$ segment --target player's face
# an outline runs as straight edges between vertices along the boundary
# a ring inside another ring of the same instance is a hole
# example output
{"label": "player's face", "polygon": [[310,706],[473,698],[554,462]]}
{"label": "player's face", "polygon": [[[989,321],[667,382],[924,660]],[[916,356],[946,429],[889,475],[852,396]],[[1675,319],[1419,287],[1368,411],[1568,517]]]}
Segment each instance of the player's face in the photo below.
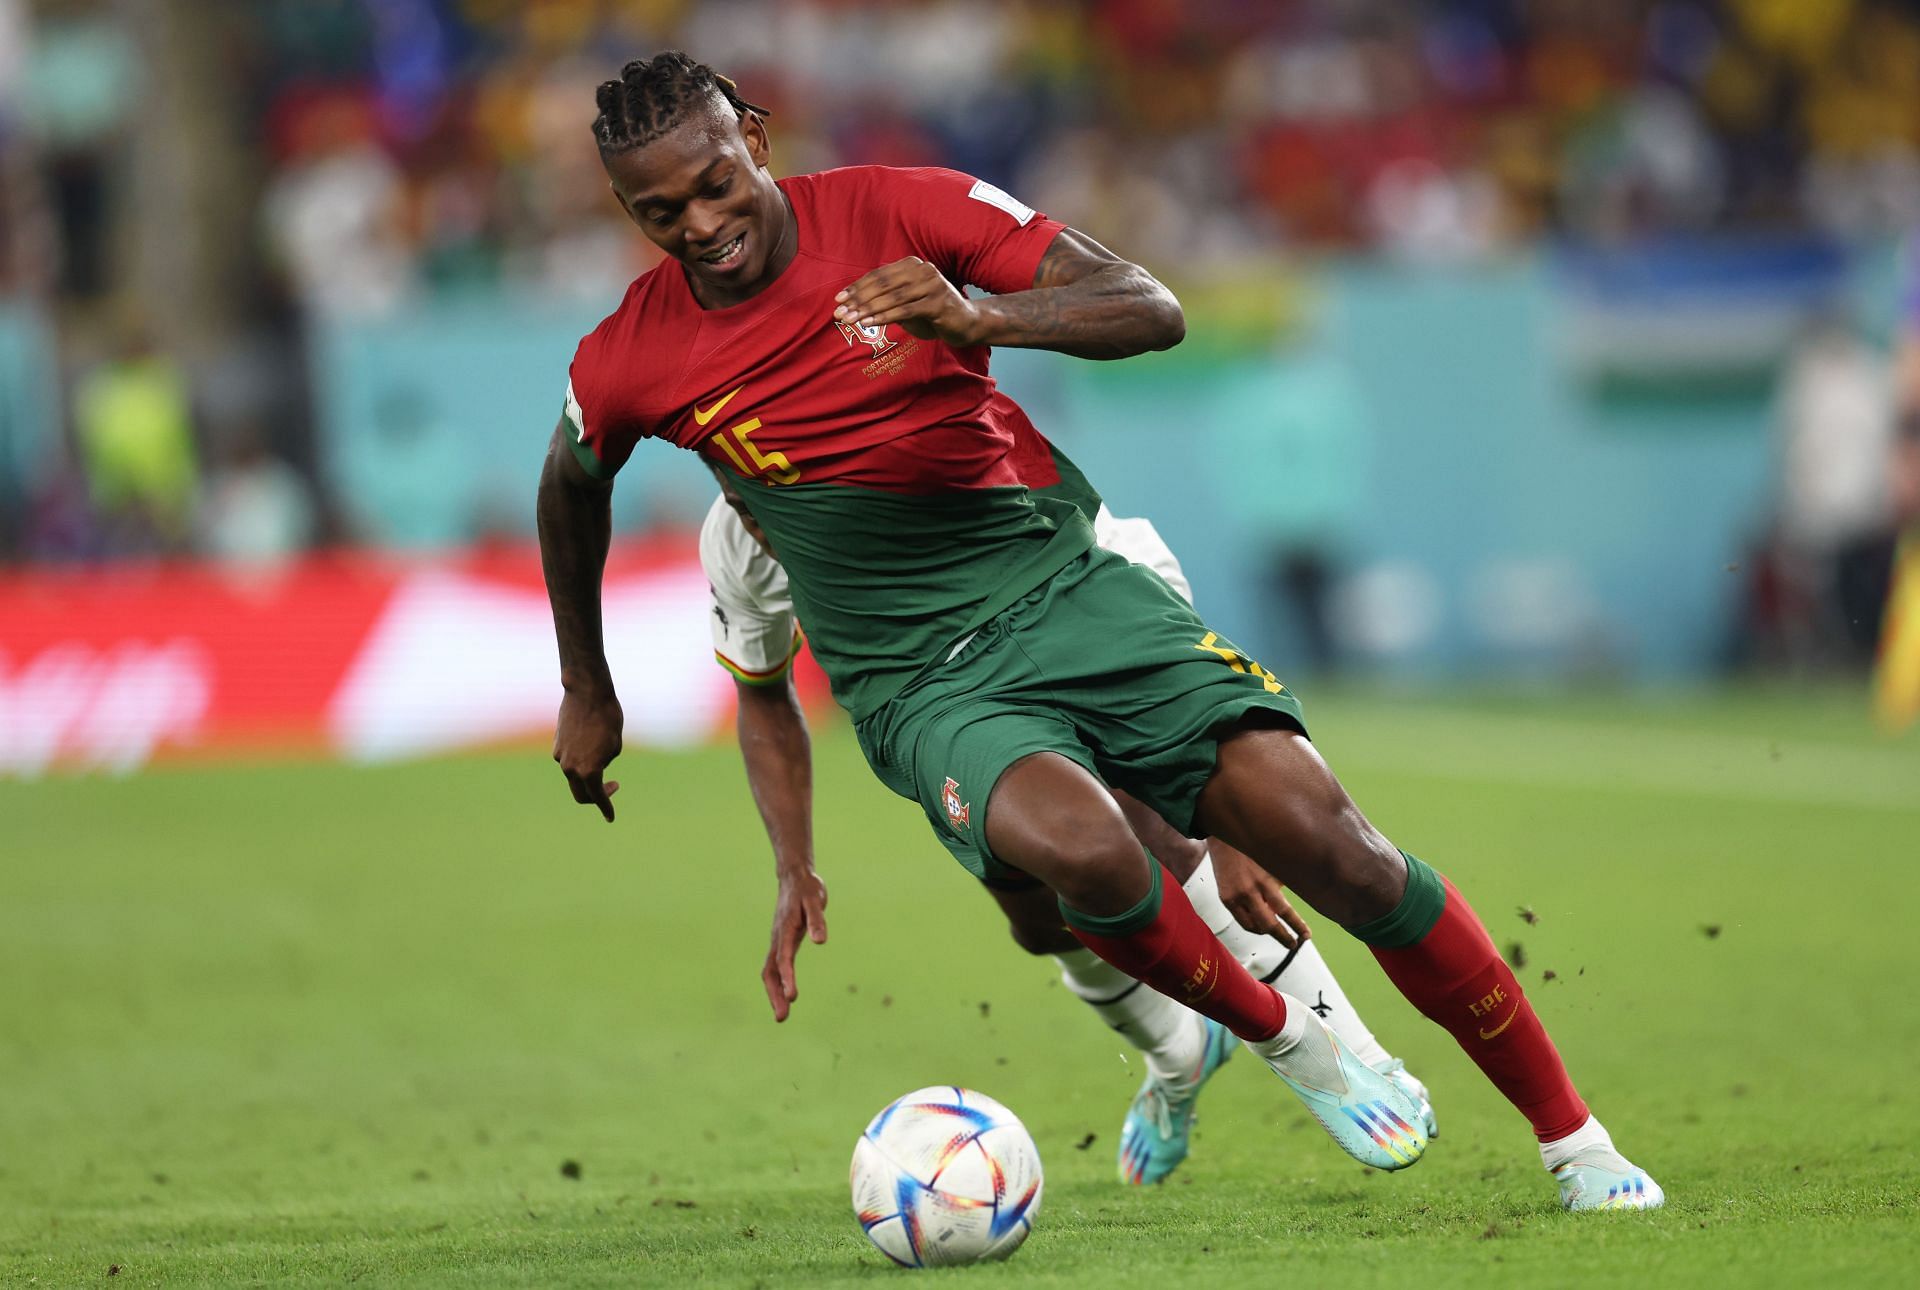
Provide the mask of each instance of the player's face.
{"label": "player's face", "polygon": [[684,264],[702,303],[743,300],[763,288],[785,265],[774,260],[786,241],[787,205],[765,167],[770,153],[764,127],[755,113],[736,118],[729,111],[698,115],[645,146],[604,158],[612,188],[628,215],[660,249]]}

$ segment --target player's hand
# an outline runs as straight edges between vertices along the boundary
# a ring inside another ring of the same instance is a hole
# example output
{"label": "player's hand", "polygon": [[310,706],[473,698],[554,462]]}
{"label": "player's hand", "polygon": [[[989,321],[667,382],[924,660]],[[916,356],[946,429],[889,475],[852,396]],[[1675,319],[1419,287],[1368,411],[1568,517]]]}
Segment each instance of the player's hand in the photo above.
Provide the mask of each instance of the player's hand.
{"label": "player's hand", "polygon": [[1244,854],[1214,838],[1209,844],[1221,899],[1242,927],[1253,933],[1272,936],[1289,950],[1311,937],[1309,925],[1289,902],[1279,881]]}
{"label": "player's hand", "polygon": [[835,320],[873,329],[896,323],[911,335],[923,339],[937,339],[956,346],[976,345],[979,319],[974,304],[933,265],[916,257],[907,257],[866,273],[836,295]]}
{"label": "player's hand", "polygon": [[595,805],[610,824],[615,815],[611,800],[620,785],[614,781],[602,781],[603,772],[622,749],[623,711],[612,691],[592,692],[567,690],[559,709],[553,755],[565,775],[576,803]]}
{"label": "player's hand", "polygon": [[812,869],[791,872],[782,869],[773,921],[770,948],[763,965],[761,976],[776,1022],[785,1022],[797,995],[795,960],[803,936],[818,945],[827,941],[827,928],[824,912],[828,900],[826,885]]}

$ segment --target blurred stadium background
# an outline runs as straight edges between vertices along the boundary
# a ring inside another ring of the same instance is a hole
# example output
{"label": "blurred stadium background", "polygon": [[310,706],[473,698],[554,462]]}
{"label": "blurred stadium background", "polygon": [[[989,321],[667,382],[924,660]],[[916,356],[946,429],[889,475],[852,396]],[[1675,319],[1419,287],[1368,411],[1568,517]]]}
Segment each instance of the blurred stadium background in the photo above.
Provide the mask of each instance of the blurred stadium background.
{"label": "blurred stadium background", "polygon": [[[1917,1012],[1906,1002],[1920,837],[1920,741],[1880,733],[1920,704],[1920,565],[1890,573],[1920,510],[1920,286],[1905,245],[1920,222],[1920,0],[0,0],[0,1283],[143,1283],[868,1284],[878,1259],[847,1217],[844,1166],[857,1126],[908,1087],[963,1081],[1014,1105],[1043,1146],[1048,1213],[1008,1275],[1057,1285],[1295,1283],[1460,1285],[1906,1284],[1914,1258]],[[593,87],[629,56],[679,45],[769,104],[778,173],[857,162],[946,163],[984,176],[1162,273],[1189,308],[1184,346],[1118,365],[1007,351],[995,371],[1125,512],[1151,515],[1188,567],[1202,612],[1302,693],[1321,745],[1376,821],[1462,879],[1616,1133],[1669,1187],[1670,1209],[1626,1226],[1560,1223],[1520,1122],[1343,936],[1320,940],[1377,1029],[1437,1090],[1447,1135],[1418,1171],[1390,1180],[1348,1169],[1260,1071],[1223,1075],[1180,1188],[1115,1188],[1112,1137],[1138,1068],[1023,955],[909,806],[873,783],[814,673],[821,869],[834,890],[832,943],[805,951],[795,1021],[772,1027],[756,975],[766,944],[766,849],[729,739],[732,682],[711,660],[693,532],[713,485],[689,454],[641,451],[618,486],[607,634],[629,726],[616,827],[572,804],[545,754],[559,690],[531,505],[574,345],[649,258],[609,197],[588,134]],[[1911,671],[1873,664],[1904,623]]]}
{"label": "blurred stadium background", "polygon": [[[1920,387],[1905,350],[1901,239],[1920,219],[1920,4],[1881,0],[1070,0],[859,3],[848,0],[0,0],[0,775],[274,746],[379,758],[541,734],[552,714],[551,645],[530,542],[532,485],[576,338],[611,307],[651,250],[610,201],[587,131],[594,85],[634,53],[684,45],[771,106],[777,172],[860,162],[952,165],[990,179],[1163,273],[1189,306],[1190,341],[1171,354],[1112,366],[1005,352],[995,370],[1125,512],[1150,514],[1188,565],[1203,610],[1288,679],[1627,686],[1703,683],[1736,674],[1863,678],[1879,634],[1901,505],[1914,509],[1895,429]],[[609,597],[633,740],[675,743],[711,736],[728,716],[726,678],[703,657],[701,585],[688,538],[711,489],[692,457],[659,451],[624,475]]]}

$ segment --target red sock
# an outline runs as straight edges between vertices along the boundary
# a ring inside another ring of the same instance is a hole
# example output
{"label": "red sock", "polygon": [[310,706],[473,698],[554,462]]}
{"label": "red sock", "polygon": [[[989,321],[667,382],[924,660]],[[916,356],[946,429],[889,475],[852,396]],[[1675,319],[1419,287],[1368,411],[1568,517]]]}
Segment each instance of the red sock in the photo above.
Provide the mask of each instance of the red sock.
{"label": "red sock", "polygon": [[1253,978],[1221,944],[1194,910],[1179,883],[1156,862],[1155,890],[1135,911],[1116,919],[1095,919],[1063,908],[1069,928],[1078,939],[1101,958],[1143,983],[1222,1024],[1243,1041],[1258,1042],[1277,1036],[1286,1019],[1286,1005],[1277,992]]}
{"label": "red sock", "polygon": [[1447,1029],[1491,1082],[1527,1117],[1541,1142],[1553,1141],[1578,1129],[1588,1117],[1588,1108],[1575,1089],[1546,1030],[1477,916],[1453,885],[1445,880],[1445,907],[1429,932],[1415,945],[1396,949],[1370,948],[1401,993],[1427,1017]]}

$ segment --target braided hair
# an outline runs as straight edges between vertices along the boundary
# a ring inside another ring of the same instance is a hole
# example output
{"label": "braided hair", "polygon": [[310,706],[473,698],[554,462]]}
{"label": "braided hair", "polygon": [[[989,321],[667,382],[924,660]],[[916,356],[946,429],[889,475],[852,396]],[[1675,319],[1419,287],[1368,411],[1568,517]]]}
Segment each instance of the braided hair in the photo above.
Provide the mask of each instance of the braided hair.
{"label": "braided hair", "polygon": [[711,103],[716,93],[737,115],[750,111],[766,116],[769,110],[741,99],[734,81],[679,51],[665,51],[649,59],[635,59],[623,65],[619,79],[603,82],[597,87],[596,98],[599,113],[593,124],[594,136],[603,155],[631,150],[651,143]]}

